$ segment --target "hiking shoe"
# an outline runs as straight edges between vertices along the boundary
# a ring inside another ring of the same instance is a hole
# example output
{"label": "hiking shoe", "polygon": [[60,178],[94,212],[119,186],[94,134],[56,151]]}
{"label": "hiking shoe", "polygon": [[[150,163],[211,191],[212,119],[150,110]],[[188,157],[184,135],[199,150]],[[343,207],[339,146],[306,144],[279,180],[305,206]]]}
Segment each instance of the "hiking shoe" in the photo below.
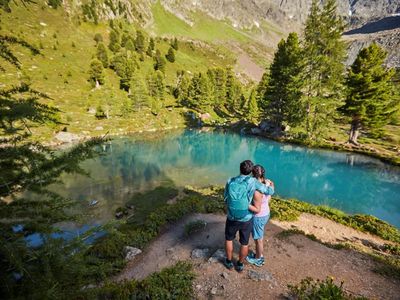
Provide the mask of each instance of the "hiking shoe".
{"label": "hiking shoe", "polygon": [[225,259],[224,262],[224,266],[228,269],[230,270],[233,269],[234,265],[233,262],[227,259]]}
{"label": "hiking shoe", "polygon": [[247,256],[247,257],[251,258],[255,258],[256,256],[255,252],[251,251],[250,250]]}
{"label": "hiking shoe", "polygon": [[239,273],[243,271],[244,269],[244,264],[238,261],[237,264],[236,269],[238,273],[239,271]]}
{"label": "hiking shoe", "polygon": [[263,265],[264,265],[264,259],[263,257],[257,258],[252,258],[246,257],[246,259],[250,264],[260,267]]}

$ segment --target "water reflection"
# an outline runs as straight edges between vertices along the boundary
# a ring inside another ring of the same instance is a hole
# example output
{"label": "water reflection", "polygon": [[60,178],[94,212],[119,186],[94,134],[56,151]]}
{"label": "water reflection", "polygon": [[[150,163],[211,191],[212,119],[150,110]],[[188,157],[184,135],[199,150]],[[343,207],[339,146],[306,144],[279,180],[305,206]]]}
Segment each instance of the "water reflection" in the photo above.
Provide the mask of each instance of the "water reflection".
{"label": "water reflection", "polygon": [[[294,145],[282,144],[263,139],[222,132],[203,132],[195,130],[162,134],[117,138],[103,146],[104,156],[85,162],[82,167],[91,173],[91,178],[66,176],[62,177],[64,184],[54,188],[70,197],[81,200],[81,209],[85,210],[99,222],[111,218],[116,208],[120,206],[136,192],[149,190],[161,185],[170,185],[183,186],[187,185],[202,186],[213,184],[224,184],[227,178],[238,173],[238,163],[245,159],[251,159],[267,168],[267,176],[275,181],[278,193],[285,197],[292,197],[318,204],[326,204],[351,213],[362,213],[373,214],[400,227],[400,168],[389,166],[375,159],[355,154],[309,149]],[[89,207],[88,203],[94,199],[99,201],[95,207]]]}

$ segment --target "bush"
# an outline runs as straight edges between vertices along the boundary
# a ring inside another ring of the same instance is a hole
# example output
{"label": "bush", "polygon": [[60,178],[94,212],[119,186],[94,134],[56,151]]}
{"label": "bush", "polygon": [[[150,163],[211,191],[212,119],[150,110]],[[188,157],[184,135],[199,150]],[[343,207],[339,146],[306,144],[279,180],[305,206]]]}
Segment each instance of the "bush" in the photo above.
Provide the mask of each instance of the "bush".
{"label": "bush", "polygon": [[204,220],[197,220],[195,221],[190,222],[187,224],[185,224],[184,231],[186,236],[191,236],[191,235],[204,229],[206,229],[205,228],[207,224]]}
{"label": "bush", "polygon": [[355,297],[351,295],[343,290],[343,282],[338,286],[334,283],[332,278],[328,277],[323,281],[317,280],[307,277],[301,281],[299,285],[288,285],[292,299],[305,300],[323,299],[338,300],[342,300],[359,299],[357,300],[368,299],[363,297]]}

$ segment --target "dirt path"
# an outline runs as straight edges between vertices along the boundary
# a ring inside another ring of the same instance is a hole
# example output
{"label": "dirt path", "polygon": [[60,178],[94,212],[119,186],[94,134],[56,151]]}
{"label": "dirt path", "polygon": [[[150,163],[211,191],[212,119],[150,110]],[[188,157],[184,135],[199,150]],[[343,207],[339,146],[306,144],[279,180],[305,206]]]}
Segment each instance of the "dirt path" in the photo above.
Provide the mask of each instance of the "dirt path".
{"label": "dirt path", "polygon": [[[284,238],[279,238],[279,233],[286,229],[294,227],[313,234],[319,239],[325,242],[336,243],[345,241],[367,247],[371,245],[382,245],[384,241],[374,236],[362,233],[332,221],[313,215],[304,214],[295,222],[284,222],[272,221],[268,224],[264,243],[265,247],[266,262],[263,267],[258,267],[247,265],[243,274],[226,270],[221,263],[211,263],[204,259],[193,259],[194,267],[197,277],[194,283],[195,296],[200,299],[223,299],[227,298],[238,299],[280,299],[287,291],[287,285],[297,283],[302,279],[308,276],[315,278],[324,279],[328,276],[334,277],[337,284],[344,280],[344,288],[356,295],[361,295],[374,299],[399,299],[400,291],[400,284],[398,280],[386,278],[372,271],[377,264],[367,256],[356,251],[347,249],[337,250],[329,248],[302,235],[294,235]],[[216,249],[223,248],[225,217],[220,215],[196,214],[187,217],[178,223],[171,226],[145,250],[143,254],[130,263],[116,280],[135,278],[140,280],[151,273],[176,263],[176,261],[190,259],[192,250],[198,248],[208,248],[210,257]],[[184,225],[195,220],[203,220],[207,222],[205,229],[189,237],[184,236]],[[239,248],[237,242],[234,247]]]}

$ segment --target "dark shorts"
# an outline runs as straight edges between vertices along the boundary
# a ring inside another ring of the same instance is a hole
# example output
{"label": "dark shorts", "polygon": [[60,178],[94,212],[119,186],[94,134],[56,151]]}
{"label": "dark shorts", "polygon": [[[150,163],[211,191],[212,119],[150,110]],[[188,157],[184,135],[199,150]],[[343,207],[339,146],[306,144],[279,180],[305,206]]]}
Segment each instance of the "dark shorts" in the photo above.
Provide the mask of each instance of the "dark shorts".
{"label": "dark shorts", "polygon": [[249,238],[253,228],[253,217],[252,219],[246,222],[234,221],[228,219],[226,220],[225,233],[225,239],[229,241],[235,240],[236,234],[239,230],[239,240],[240,244],[244,246],[248,245],[249,241]]}

